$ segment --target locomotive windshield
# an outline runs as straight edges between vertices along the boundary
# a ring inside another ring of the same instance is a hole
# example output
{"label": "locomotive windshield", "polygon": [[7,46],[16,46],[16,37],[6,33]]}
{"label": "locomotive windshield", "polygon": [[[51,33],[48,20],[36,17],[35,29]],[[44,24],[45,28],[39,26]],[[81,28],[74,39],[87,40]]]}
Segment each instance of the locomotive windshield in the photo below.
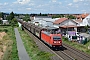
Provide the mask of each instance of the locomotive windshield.
{"label": "locomotive windshield", "polygon": [[54,35],[53,40],[61,40],[60,36],[55,36]]}
{"label": "locomotive windshield", "polygon": [[52,29],[51,32],[51,34],[55,34],[59,33],[59,30],[57,29]]}
{"label": "locomotive windshield", "polygon": [[55,34],[60,33],[61,30],[59,28],[51,27],[46,27],[48,28],[44,28],[43,31],[45,31],[50,34]]}

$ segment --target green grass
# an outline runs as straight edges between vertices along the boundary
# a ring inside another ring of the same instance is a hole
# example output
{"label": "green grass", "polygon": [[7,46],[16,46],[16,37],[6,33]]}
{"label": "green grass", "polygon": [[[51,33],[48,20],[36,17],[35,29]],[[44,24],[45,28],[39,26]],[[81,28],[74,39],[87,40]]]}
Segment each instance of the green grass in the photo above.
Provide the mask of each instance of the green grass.
{"label": "green grass", "polygon": [[53,55],[49,53],[48,52],[42,51],[39,50],[37,45],[36,44],[30,37],[26,32],[20,30],[22,29],[18,28],[22,39],[27,52],[28,52],[29,56],[30,56],[31,60],[50,60],[50,57]]}
{"label": "green grass", "polygon": [[[5,35],[3,39],[5,41],[4,43],[7,42],[6,46],[9,47],[6,50],[4,54],[3,58],[2,58],[3,60],[19,60],[19,58],[18,58],[17,46],[16,46],[16,38],[15,39],[14,28],[12,28],[11,26],[0,26],[0,32],[6,32],[7,34],[6,36]],[[7,41],[7,40],[9,40]],[[9,42],[8,42],[9,41]]]}
{"label": "green grass", "polygon": [[90,54],[90,50],[88,48],[89,44],[90,46],[90,41],[88,41],[85,45],[77,43],[78,42],[74,42],[68,41],[68,39],[63,37],[63,42],[72,46],[75,47],[75,48],[80,50],[88,54]]}

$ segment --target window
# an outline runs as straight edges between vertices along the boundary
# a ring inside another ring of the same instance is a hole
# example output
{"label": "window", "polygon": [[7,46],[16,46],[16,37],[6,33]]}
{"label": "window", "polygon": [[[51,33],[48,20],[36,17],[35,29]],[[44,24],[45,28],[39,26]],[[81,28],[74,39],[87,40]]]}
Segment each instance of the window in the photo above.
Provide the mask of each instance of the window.
{"label": "window", "polygon": [[55,36],[54,35],[53,40],[61,40],[60,36]]}
{"label": "window", "polygon": [[72,36],[72,39],[77,39],[77,36]]}

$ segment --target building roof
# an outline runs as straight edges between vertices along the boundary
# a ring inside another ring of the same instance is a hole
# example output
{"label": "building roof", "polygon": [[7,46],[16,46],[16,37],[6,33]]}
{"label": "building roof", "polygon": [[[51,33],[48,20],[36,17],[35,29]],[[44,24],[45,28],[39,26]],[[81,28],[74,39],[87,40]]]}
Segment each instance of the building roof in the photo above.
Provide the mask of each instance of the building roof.
{"label": "building roof", "polygon": [[82,14],[82,18],[86,18],[89,14]]}
{"label": "building roof", "polygon": [[78,19],[74,21],[77,23],[80,23],[84,20]]}
{"label": "building roof", "polygon": [[3,22],[7,22],[9,20],[2,20]]}
{"label": "building roof", "polygon": [[63,22],[64,21],[68,20],[68,18],[61,18],[59,19],[52,23],[56,24],[59,24]]}
{"label": "building roof", "polygon": [[78,27],[74,25],[69,25],[67,26],[59,26],[63,28],[67,28]]}
{"label": "building roof", "polygon": [[44,28],[50,30],[57,29],[59,28],[53,27],[48,26],[50,27],[46,27]]}
{"label": "building roof", "polygon": [[78,15],[77,18],[85,18],[90,14],[80,14],[82,15]]}

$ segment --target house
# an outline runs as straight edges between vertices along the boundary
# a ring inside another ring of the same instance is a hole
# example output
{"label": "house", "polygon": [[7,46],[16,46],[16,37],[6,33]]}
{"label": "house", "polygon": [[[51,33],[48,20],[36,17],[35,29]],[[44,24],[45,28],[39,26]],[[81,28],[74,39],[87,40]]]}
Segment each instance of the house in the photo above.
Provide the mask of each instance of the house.
{"label": "house", "polygon": [[30,19],[33,20],[40,19],[51,18],[50,16],[31,16]]}
{"label": "house", "polygon": [[88,26],[86,25],[90,26],[90,14],[83,14],[79,16],[83,17],[82,18],[74,20],[77,24],[78,22],[77,27],[77,31],[80,32],[86,32],[85,26]]}
{"label": "house", "polygon": [[60,18],[52,23],[55,23],[53,24],[61,27],[64,26],[71,26],[75,25],[76,27],[77,23],[70,19],[66,18]]}
{"label": "house", "polygon": [[3,24],[9,24],[8,20],[2,20]]}
{"label": "house", "polygon": [[86,14],[77,15],[76,18],[75,22],[79,24],[76,26],[85,26],[90,25],[89,23],[90,15],[85,13]]}
{"label": "house", "polygon": [[86,16],[88,17],[85,17],[79,25],[80,26],[85,26],[89,25],[90,27],[90,15]]}
{"label": "house", "polygon": [[31,22],[33,20],[35,20],[35,16],[31,16],[30,18]]}
{"label": "house", "polygon": [[[47,18],[43,17],[44,18],[37,17],[39,18],[36,17],[35,19],[30,22],[33,23],[36,25],[42,26],[43,27],[47,26],[54,27],[53,24],[54,21],[60,18],[51,19],[53,18],[49,18],[45,17]],[[59,28],[59,27],[58,26],[58,28]]]}
{"label": "house", "polygon": [[89,14],[85,13],[80,15],[79,16],[78,14],[76,18],[79,19],[81,19],[82,20],[86,18]]}
{"label": "house", "polygon": [[77,31],[77,23],[74,21],[70,19],[66,18],[61,18],[59,19],[54,22],[53,21],[54,26],[56,26],[60,27],[60,28],[62,32],[71,31]]}
{"label": "house", "polygon": [[77,23],[74,21],[70,19],[66,18],[54,18],[56,19],[48,18],[37,18],[31,21],[31,23],[33,23],[37,25],[39,24],[40,25],[44,27],[47,26],[59,28],[61,28],[63,32],[65,29],[65,31],[68,30],[69,31],[73,31],[73,30],[77,31]]}

